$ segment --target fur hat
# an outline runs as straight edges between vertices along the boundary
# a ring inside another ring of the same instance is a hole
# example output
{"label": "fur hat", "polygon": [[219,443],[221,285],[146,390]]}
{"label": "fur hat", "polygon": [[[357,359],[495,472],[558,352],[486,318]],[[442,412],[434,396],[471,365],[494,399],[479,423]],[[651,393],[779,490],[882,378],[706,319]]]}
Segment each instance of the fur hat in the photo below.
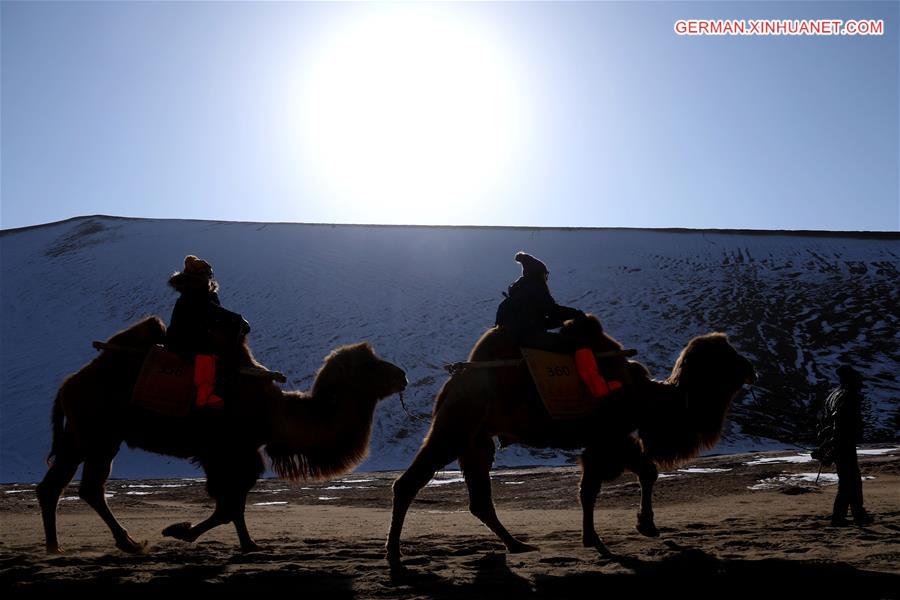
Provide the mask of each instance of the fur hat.
{"label": "fur hat", "polygon": [[184,260],[184,267],[183,272],[187,274],[194,274],[199,275],[203,274],[210,275],[212,274],[212,267],[208,262],[193,255],[187,255]]}
{"label": "fur hat", "polygon": [[522,264],[523,276],[549,274],[549,270],[543,262],[536,258],[524,252],[519,251],[515,256],[515,260]]}
{"label": "fur hat", "polygon": [[190,290],[206,292],[216,292],[218,289],[218,284],[213,277],[212,266],[207,262],[193,255],[187,255],[184,260],[184,268],[182,272],[177,272],[173,273],[169,280],[169,285],[177,291],[182,293]]}

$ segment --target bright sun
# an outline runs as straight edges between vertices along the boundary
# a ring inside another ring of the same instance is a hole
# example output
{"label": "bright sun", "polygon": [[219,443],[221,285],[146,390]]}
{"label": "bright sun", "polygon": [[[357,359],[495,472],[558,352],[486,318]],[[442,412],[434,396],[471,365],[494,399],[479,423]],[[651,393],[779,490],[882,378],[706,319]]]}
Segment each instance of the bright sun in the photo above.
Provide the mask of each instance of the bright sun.
{"label": "bright sun", "polygon": [[489,33],[432,6],[402,5],[380,11],[329,32],[317,49],[301,83],[300,133],[303,159],[314,174],[323,197],[341,214],[344,221],[383,223],[479,223],[479,210],[510,182],[512,171],[524,143],[526,128],[526,96],[514,63]]}

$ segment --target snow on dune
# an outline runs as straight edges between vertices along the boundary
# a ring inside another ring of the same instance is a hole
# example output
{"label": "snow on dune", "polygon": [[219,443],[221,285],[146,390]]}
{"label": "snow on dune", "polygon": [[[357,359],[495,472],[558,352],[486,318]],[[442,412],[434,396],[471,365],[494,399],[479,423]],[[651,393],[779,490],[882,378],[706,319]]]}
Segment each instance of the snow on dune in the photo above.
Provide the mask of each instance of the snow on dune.
{"label": "snow on dune", "polygon": [[[656,377],[665,377],[682,347],[693,336],[715,330],[727,331],[733,344],[754,361],[761,376],[756,398],[740,396],[725,432],[724,447],[760,449],[808,431],[816,402],[833,382],[833,370],[841,360],[854,359],[868,378],[869,420],[873,439],[896,439],[897,374],[900,238],[893,236],[823,236],[633,230],[583,230],[345,226],[237,223],[88,217],[0,234],[0,481],[35,481],[42,476],[50,438],[49,416],[52,399],[62,379],[92,358],[91,340],[106,338],[145,315],[158,314],[167,321],[176,295],[165,283],[187,253],[199,254],[214,265],[224,305],[244,314],[252,324],[251,345],[260,361],[287,374],[289,389],[307,389],[324,355],[337,345],[368,339],[380,355],[406,369],[411,384],[406,398],[414,414],[428,413],[435,393],[446,377],[441,365],[464,359],[477,337],[492,323],[502,290],[520,273],[512,255],[522,249],[541,257],[551,268],[551,286],[558,300],[598,314],[611,334],[639,352],[639,358]],[[383,402],[377,411],[370,454],[362,470],[399,469],[407,466],[428,425],[408,419],[394,397]],[[115,463],[114,476],[124,478],[191,477],[198,472],[186,461],[123,450]],[[513,446],[498,452],[498,465],[564,464],[567,456]]]}

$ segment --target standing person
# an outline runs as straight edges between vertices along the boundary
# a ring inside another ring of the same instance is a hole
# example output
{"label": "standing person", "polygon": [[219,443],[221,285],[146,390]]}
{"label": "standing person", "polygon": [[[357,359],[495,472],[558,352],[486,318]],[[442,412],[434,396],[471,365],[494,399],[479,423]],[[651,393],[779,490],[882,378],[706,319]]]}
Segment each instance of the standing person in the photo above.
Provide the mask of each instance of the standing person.
{"label": "standing person", "polygon": [[220,393],[216,393],[216,385],[222,378],[217,376],[217,366],[220,358],[230,364],[235,350],[250,329],[249,323],[240,315],[222,308],[218,295],[219,284],[213,277],[212,265],[192,254],[184,258],[184,269],[170,276],[169,285],[181,294],[175,304],[166,336],[166,345],[186,359],[194,361],[194,380],[197,390],[196,404],[198,408],[224,408],[224,402]]}
{"label": "standing person", "polygon": [[825,402],[825,428],[831,427],[830,443],[832,450],[832,455],[839,479],[837,496],[834,503],[831,521],[832,526],[849,526],[846,516],[849,507],[855,524],[861,526],[871,523],[872,519],[864,509],[861,476],[858,464],[856,445],[862,434],[862,416],[861,412],[863,379],[860,373],[848,365],[843,365],[836,370],[841,385],[832,390]]}

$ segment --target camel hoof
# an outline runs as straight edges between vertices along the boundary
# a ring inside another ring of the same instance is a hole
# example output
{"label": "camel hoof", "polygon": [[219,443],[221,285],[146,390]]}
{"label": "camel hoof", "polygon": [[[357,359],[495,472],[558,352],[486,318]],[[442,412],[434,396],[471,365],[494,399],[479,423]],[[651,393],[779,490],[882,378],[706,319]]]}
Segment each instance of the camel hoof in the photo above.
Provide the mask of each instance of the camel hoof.
{"label": "camel hoof", "polygon": [[539,548],[535,546],[521,542],[518,542],[508,547],[508,553],[515,554],[539,551]]}
{"label": "camel hoof", "polygon": [[399,564],[402,558],[402,554],[399,547],[386,546],[385,551],[385,558],[389,563],[394,564]]}
{"label": "camel hoof", "polygon": [[46,553],[49,555],[60,555],[64,554],[63,549],[57,545],[53,546],[49,545],[46,548]]}
{"label": "camel hoof", "polygon": [[598,554],[603,557],[608,557],[612,555],[610,551],[605,544],[601,538],[598,536],[593,540],[584,540],[584,547],[588,548],[592,548],[597,551]]}
{"label": "camel hoof", "polygon": [[162,534],[165,537],[170,537],[184,541],[191,542],[195,541],[190,537],[191,523],[189,522],[183,522],[179,523],[176,523],[163,529]]}
{"label": "camel hoof", "polygon": [[649,537],[659,537],[659,531],[655,525],[652,516],[644,518],[639,514],[636,526],[636,530],[643,535]]}
{"label": "camel hoof", "polygon": [[251,542],[247,544],[243,544],[241,547],[241,552],[245,554],[247,553],[267,551],[266,547],[260,545],[253,541]]}
{"label": "camel hoof", "polygon": [[605,548],[605,545],[602,539],[596,533],[592,536],[587,536],[582,538],[583,547],[590,548]]}
{"label": "camel hoof", "polygon": [[128,535],[124,538],[116,541],[116,547],[120,550],[129,554],[144,554],[147,550],[147,542],[137,542]]}

